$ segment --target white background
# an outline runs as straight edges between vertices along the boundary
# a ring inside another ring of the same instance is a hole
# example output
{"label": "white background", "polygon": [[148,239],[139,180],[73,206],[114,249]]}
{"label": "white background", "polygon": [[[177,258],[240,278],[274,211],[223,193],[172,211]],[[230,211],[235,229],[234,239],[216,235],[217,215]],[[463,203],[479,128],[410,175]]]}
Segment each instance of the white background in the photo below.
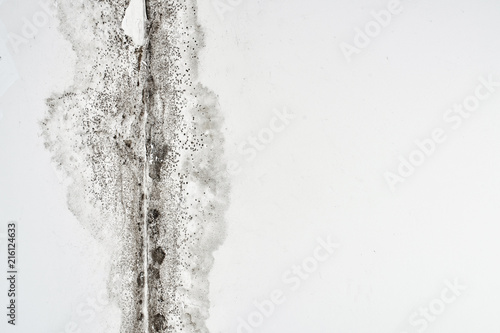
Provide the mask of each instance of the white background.
{"label": "white background", "polygon": [[[448,281],[457,280],[468,288],[433,321],[426,332],[495,332],[499,330],[500,271],[497,264],[500,247],[497,241],[500,171],[499,91],[481,103],[476,112],[455,130],[442,119],[447,110],[475,92],[480,76],[500,81],[499,3],[489,0],[401,1],[403,10],[349,63],[338,46],[343,42],[353,44],[356,26],[361,29],[373,19],[369,12],[386,9],[389,1],[333,0],[243,0],[220,18],[211,0],[199,4],[200,22],[206,33],[206,47],[201,55],[200,80],[219,96],[220,108],[226,119],[227,156],[238,162],[242,170],[233,176],[232,203],[227,215],[227,240],[215,254],[215,265],[211,275],[211,316],[208,323],[211,333],[237,332],[238,320],[256,312],[253,300],[266,300],[274,289],[284,290],[287,299],[254,332],[320,333],[343,332],[417,332],[408,322],[411,314],[439,298]],[[114,332],[113,328],[94,328],[101,321],[86,322],[76,314],[76,308],[103,288],[105,261],[95,243],[66,208],[64,183],[59,179],[39,136],[38,122],[47,110],[43,99],[71,84],[73,57],[69,45],[57,32],[57,21],[53,19],[16,52],[9,48],[19,78],[0,98],[0,218],[2,229],[10,219],[20,222],[20,326],[8,332],[65,332],[65,326],[73,320],[83,332]],[[392,191],[384,179],[384,172],[397,172],[400,156],[407,157],[417,148],[414,141],[429,138],[435,128],[444,128],[447,137],[414,173]],[[292,266],[310,257],[318,244],[316,238],[330,235],[341,244],[339,249],[293,292],[281,277]],[[276,110],[291,110],[297,117],[249,162],[236,148],[269,126]],[[41,10],[37,2],[5,0],[0,5],[0,17],[7,33],[20,33],[24,20]],[[107,309],[97,315],[103,317],[113,310]]]}
{"label": "white background", "polygon": [[[277,0],[273,1],[243,1],[220,19],[210,0],[200,5],[202,26],[206,27],[206,48],[202,55],[202,80],[220,96],[220,106],[226,118],[229,156],[242,159],[234,146],[268,126],[274,108],[287,107],[298,115],[297,119],[234,177],[232,203],[228,216],[228,238],[217,254],[211,281],[212,318],[209,322],[212,332],[236,332],[238,317],[246,318],[256,310],[252,301],[266,299],[275,288],[285,290],[288,298],[255,332],[416,332],[408,322],[411,314],[438,297],[446,286],[444,281],[457,279],[468,288],[426,330],[436,332],[498,331],[500,324],[497,319],[500,295],[498,257],[499,138],[498,92],[482,103],[476,112],[455,131],[442,118],[447,109],[475,92],[479,77],[491,75],[500,82],[498,3],[493,1],[403,1],[403,11],[349,63],[340,50],[341,41],[353,44],[354,30],[372,20],[370,12],[388,8],[386,1],[319,1]],[[412,175],[392,193],[383,176],[386,171],[397,172],[399,154],[406,157],[416,148],[414,141],[430,137],[431,131],[438,127],[446,129],[447,139]],[[282,274],[293,265],[310,256],[316,245],[316,237],[329,234],[340,242],[341,248],[294,292],[282,280]]]}
{"label": "white background", "polygon": [[[75,325],[83,332],[107,332],[106,326],[98,330],[93,328],[105,314],[110,314],[113,308],[95,310],[95,318],[78,315],[77,308],[88,310],[88,298],[95,298],[105,287],[105,274],[106,260],[97,243],[78,223],[66,206],[66,192],[62,174],[57,173],[49,152],[44,149],[39,123],[47,110],[45,101],[52,93],[65,91],[72,82],[74,57],[70,46],[57,31],[57,21],[52,17],[34,33],[33,38],[27,39],[28,43],[18,45],[17,51],[7,40],[8,34],[16,34],[23,37],[24,18],[33,23],[33,16],[44,12],[39,2],[4,0],[0,5],[0,18],[4,26],[0,44],[4,41],[11,56],[14,60],[18,78],[0,99],[0,222],[0,233],[5,233],[8,220],[18,222],[18,325],[14,328],[6,324],[7,285],[2,272],[0,296],[1,312],[0,332],[33,332],[48,333],[77,332],[72,329]],[[0,238],[2,271],[7,263],[5,238]]]}

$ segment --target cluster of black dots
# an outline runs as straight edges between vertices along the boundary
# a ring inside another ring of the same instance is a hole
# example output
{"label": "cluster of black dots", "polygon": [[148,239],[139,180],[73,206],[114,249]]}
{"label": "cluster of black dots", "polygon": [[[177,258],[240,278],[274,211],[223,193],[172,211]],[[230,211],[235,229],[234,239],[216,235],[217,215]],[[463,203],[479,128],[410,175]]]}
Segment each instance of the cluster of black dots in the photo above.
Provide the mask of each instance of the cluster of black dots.
{"label": "cluster of black dots", "polygon": [[[136,47],[119,27],[129,0],[78,0],[62,4],[62,11],[66,13],[63,24],[79,58],[73,91],[54,98],[49,106],[53,112],[45,121],[46,141],[68,173],[85,182],[81,187],[88,202],[102,208],[104,216],[123,216],[131,218],[136,240],[134,246],[123,251],[119,262],[135,260],[135,265],[126,264],[127,269],[133,268],[135,291],[128,290],[123,293],[122,310],[126,311],[125,304],[136,303],[136,309],[125,312],[133,314],[124,320],[122,332],[139,332],[144,323],[143,300],[146,276],[141,263],[148,259],[148,279],[159,281],[153,294],[157,297],[148,307],[149,329],[155,332],[205,332],[203,313],[197,306],[202,307],[207,298],[206,282],[208,270],[205,264],[220,239],[207,239],[207,230],[216,235],[210,228],[219,228],[221,224],[221,197],[227,194],[227,180],[220,176],[219,170],[224,167],[222,159],[223,139],[220,132],[222,119],[218,113],[214,96],[197,82],[198,49],[203,46],[201,30],[197,23],[197,8],[194,0],[146,0],[150,31],[148,44],[143,47]],[[144,187],[156,188],[164,185],[176,207],[150,208],[150,193],[143,193]],[[166,218],[172,219],[176,224],[166,244],[158,244],[159,238],[144,239],[143,208],[148,207],[146,232],[160,235]],[[150,118],[164,107],[164,120]],[[145,257],[143,253],[145,241],[153,245]],[[131,236],[126,226],[120,226],[124,238]],[[148,120],[154,133],[148,135],[144,130]],[[192,278],[185,282],[180,272],[190,272]],[[162,277],[166,266],[172,267],[170,276]],[[123,192],[138,192],[134,200]],[[68,153],[76,154],[80,159],[70,160]],[[209,195],[212,200],[200,200],[203,195]],[[143,169],[148,168],[149,172],[143,180]],[[191,300],[204,299],[198,306]],[[86,17],[83,22],[72,17]]]}

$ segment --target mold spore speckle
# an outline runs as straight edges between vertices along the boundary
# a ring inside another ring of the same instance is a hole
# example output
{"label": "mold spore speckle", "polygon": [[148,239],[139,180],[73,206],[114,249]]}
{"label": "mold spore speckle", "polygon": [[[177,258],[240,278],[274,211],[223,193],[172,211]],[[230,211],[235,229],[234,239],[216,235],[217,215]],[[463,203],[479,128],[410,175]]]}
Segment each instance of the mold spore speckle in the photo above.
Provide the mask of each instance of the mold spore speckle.
{"label": "mold spore speckle", "polygon": [[42,123],[44,139],[56,162],[73,182],[68,189],[68,204],[83,226],[105,245],[113,259],[109,280],[116,287],[110,288],[111,295],[122,311],[122,332],[208,332],[204,322],[208,316],[208,274],[213,262],[212,253],[224,238],[223,216],[228,204],[229,183],[225,177],[223,155],[222,117],[218,111],[215,95],[202,85],[197,78],[197,56],[204,35],[197,23],[196,2],[192,0],[146,0],[147,36],[144,45],[136,46],[120,27],[129,2],[124,0],[75,0],[59,2],[60,30],[71,43],[78,58],[75,84],[62,95],[55,95],[48,99],[49,113]]}

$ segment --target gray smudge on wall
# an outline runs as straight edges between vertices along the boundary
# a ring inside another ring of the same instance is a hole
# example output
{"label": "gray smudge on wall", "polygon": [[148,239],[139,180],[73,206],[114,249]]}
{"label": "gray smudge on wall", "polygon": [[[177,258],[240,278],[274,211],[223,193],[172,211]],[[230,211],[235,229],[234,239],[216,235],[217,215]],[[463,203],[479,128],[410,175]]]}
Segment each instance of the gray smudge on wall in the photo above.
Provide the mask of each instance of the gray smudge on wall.
{"label": "gray smudge on wall", "polygon": [[121,332],[208,332],[204,322],[208,316],[208,274],[213,262],[212,253],[225,237],[224,214],[228,204],[229,183],[226,177],[221,129],[223,120],[218,110],[216,96],[199,83],[197,76],[198,51],[203,45],[203,34],[197,23],[196,0],[147,0],[147,43],[138,48],[120,28],[129,0],[73,0],[58,2],[60,30],[71,43],[78,58],[74,83],[65,93],[48,98],[49,113],[42,123],[46,147],[52,152],[55,161],[72,181],[68,189],[68,205],[79,221],[109,250],[113,262],[108,282],[110,295],[122,311]]}

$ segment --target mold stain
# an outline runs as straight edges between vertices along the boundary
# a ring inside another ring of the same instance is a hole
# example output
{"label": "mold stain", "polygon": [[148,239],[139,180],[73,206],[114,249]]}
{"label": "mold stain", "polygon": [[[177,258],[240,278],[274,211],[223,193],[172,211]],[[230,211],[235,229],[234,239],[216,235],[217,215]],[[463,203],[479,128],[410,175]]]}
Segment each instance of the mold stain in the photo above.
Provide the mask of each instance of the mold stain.
{"label": "mold stain", "polygon": [[48,98],[48,114],[41,124],[46,147],[51,151],[54,161],[71,180],[68,190],[68,206],[83,226],[105,245],[111,259],[109,282],[110,297],[118,304],[122,315],[120,332],[208,332],[205,322],[208,316],[208,274],[213,262],[212,253],[225,238],[224,214],[228,204],[229,187],[223,155],[222,117],[219,112],[215,95],[202,85],[197,78],[198,53],[203,44],[203,33],[197,22],[197,5],[195,0],[149,0],[145,1],[147,21],[145,27],[146,35],[143,45],[138,46],[121,28],[129,0],[73,0],[57,2],[61,33],[70,41],[77,56],[75,82],[65,93]]}

